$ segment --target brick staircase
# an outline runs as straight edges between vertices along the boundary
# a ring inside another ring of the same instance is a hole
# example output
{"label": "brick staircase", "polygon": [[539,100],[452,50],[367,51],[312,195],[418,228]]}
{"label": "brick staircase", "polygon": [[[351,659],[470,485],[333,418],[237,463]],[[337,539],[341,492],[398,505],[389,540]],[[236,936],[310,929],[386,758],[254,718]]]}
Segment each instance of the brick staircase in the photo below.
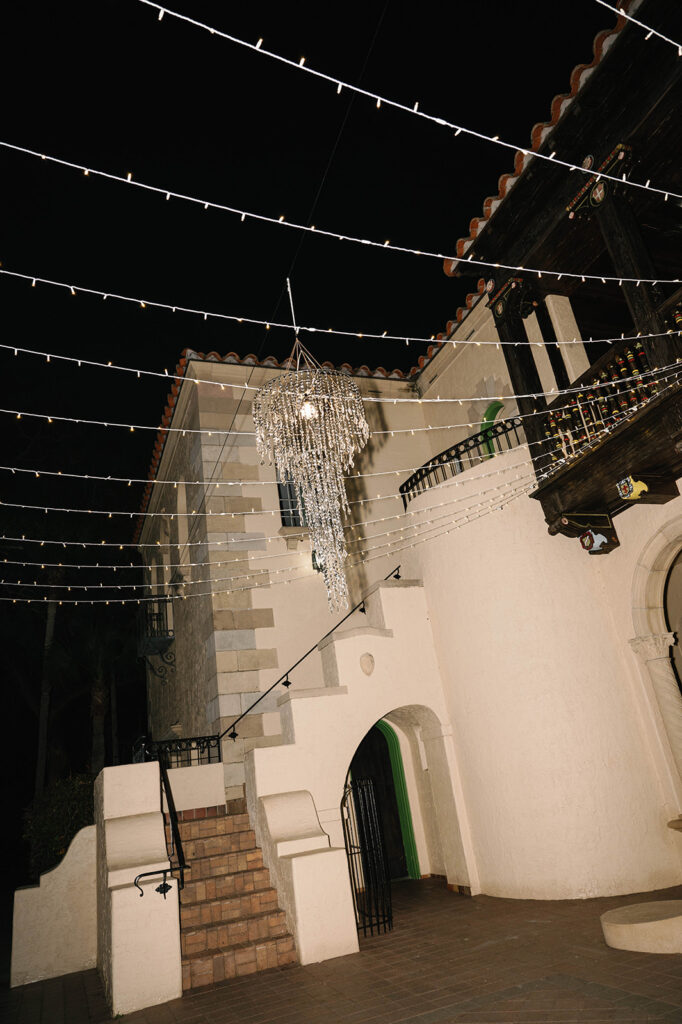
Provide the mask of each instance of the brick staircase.
{"label": "brick staircase", "polygon": [[277,892],[272,886],[251,826],[244,799],[228,801],[227,805],[178,812],[179,826],[186,861],[190,866],[185,873],[185,885],[180,895],[180,911],[183,991],[188,991],[231,978],[296,963],[297,957],[293,938],[288,931],[284,914],[278,907]]}

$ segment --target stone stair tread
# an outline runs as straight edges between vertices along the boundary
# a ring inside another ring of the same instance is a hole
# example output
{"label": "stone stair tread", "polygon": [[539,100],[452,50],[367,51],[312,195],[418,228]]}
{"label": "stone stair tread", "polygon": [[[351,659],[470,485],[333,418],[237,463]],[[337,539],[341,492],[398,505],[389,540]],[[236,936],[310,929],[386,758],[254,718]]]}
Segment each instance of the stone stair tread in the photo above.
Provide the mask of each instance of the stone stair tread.
{"label": "stone stair tread", "polygon": [[286,915],[279,905],[277,889],[273,885],[255,836],[244,799],[227,801],[225,812],[209,815],[200,809],[188,812],[188,818],[179,823],[186,863],[184,888],[180,893],[180,930],[183,991],[197,990],[215,982],[292,964],[297,960],[295,942],[287,927]]}
{"label": "stone stair tread", "polygon": [[[256,853],[260,855],[252,858],[252,862],[243,867],[235,866],[231,869],[228,865],[211,864],[211,858],[196,859],[186,864],[185,873],[185,881],[187,885],[192,883],[225,877],[242,876],[252,872],[267,870],[263,862],[261,851],[247,851],[252,854]],[[223,856],[230,856],[239,857],[238,853]]]}
{"label": "stone stair tread", "polygon": [[[207,818],[189,819],[178,822],[179,832],[183,841],[193,839],[200,839],[213,836],[238,833],[251,830],[252,826],[248,814],[244,813]],[[170,826],[166,824],[167,834]]]}
{"label": "stone stair tread", "polygon": [[238,943],[226,946],[208,948],[204,950],[182,955],[182,963],[189,963],[194,960],[198,960],[219,955],[222,953],[230,952],[268,944],[275,944],[291,937],[289,932],[280,936],[275,936]]}
{"label": "stone stair tread", "polygon": [[225,896],[214,896],[199,900],[185,901],[182,900],[182,894],[185,890],[181,890],[181,906],[188,907],[200,906],[217,903],[227,902],[239,899],[246,896],[260,895],[277,891],[270,883],[268,885],[258,888]]}
{"label": "stone stair tread", "polygon": [[[187,860],[202,857],[219,855],[225,853],[250,851],[259,848],[253,830],[239,832],[205,836],[197,838],[183,840],[183,849]],[[216,851],[212,853],[202,852],[198,854],[192,851],[199,849],[204,851],[208,848]]]}
{"label": "stone stair tread", "polygon": [[[273,910],[267,910],[256,913],[238,920],[248,921],[260,919],[264,919],[280,915],[285,919],[284,911],[277,909]],[[212,929],[218,927],[215,923],[190,926],[181,926],[181,933],[185,934]],[[262,940],[253,940],[257,942]]]}
{"label": "stone stair tread", "polygon": [[247,854],[256,852],[260,853],[262,852],[256,844],[248,848],[241,849],[208,854],[201,856],[192,855],[188,856],[183,846],[183,852],[185,852],[185,859],[188,866],[195,863],[214,859],[219,857],[234,856],[241,854]]}

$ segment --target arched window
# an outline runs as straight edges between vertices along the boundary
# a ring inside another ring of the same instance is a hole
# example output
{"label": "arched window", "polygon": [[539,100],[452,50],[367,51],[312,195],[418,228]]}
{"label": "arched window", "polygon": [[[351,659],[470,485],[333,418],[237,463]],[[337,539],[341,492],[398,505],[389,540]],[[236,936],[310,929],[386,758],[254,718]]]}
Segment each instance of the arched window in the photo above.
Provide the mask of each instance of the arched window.
{"label": "arched window", "polygon": [[[481,425],[481,432],[492,426],[503,407],[503,403],[498,400],[494,400],[486,409]],[[488,453],[488,457],[494,456],[495,450],[492,438],[485,440],[484,446]]]}

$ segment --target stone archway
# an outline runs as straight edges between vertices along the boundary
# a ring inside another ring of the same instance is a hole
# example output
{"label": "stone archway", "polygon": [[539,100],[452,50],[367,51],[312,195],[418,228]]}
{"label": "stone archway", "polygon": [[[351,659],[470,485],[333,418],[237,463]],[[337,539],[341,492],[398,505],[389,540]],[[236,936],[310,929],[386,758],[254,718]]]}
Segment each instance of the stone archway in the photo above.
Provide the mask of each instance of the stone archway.
{"label": "stone archway", "polygon": [[679,794],[682,787],[682,698],[670,657],[670,647],[678,642],[675,634],[668,630],[665,608],[665,588],[669,573],[674,561],[682,549],[682,516],[678,516],[662,526],[646,544],[637,562],[633,578],[633,594],[632,611],[635,637],[630,640],[630,646],[640,659],[648,675],[676,774],[675,787]]}

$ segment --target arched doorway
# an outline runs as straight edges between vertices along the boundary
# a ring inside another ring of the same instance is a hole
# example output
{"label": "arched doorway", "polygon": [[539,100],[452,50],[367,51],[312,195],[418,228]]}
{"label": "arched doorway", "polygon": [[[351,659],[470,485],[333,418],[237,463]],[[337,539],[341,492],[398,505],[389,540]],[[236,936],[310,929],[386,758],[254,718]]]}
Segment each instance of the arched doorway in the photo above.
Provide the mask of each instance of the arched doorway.
{"label": "arched doorway", "polygon": [[349,772],[351,779],[369,778],[373,780],[377,810],[382,828],[388,871],[390,879],[421,877],[400,745],[394,729],[385,720],[380,720],[368,732],[359,745],[353,757]]}
{"label": "arched doorway", "polygon": [[[674,621],[676,613],[670,602],[677,584],[677,564],[682,548],[682,516],[677,516],[660,527],[647,543],[638,557],[633,577],[632,597],[632,613],[635,635],[630,641],[630,646],[640,659],[650,680],[652,697],[656,706],[653,715],[653,728],[661,758],[661,778],[665,779],[670,807],[678,807],[682,794],[682,698],[670,648],[677,644]],[[662,730],[658,731],[657,720],[661,722]],[[645,702],[649,699],[646,691],[643,695]]]}
{"label": "arched doorway", "polygon": [[679,644],[679,640],[682,633],[682,549],[677,555],[669,570],[665,586],[663,604],[667,629],[677,636],[678,642],[671,646],[671,658],[678,685],[682,691],[682,649]]}

